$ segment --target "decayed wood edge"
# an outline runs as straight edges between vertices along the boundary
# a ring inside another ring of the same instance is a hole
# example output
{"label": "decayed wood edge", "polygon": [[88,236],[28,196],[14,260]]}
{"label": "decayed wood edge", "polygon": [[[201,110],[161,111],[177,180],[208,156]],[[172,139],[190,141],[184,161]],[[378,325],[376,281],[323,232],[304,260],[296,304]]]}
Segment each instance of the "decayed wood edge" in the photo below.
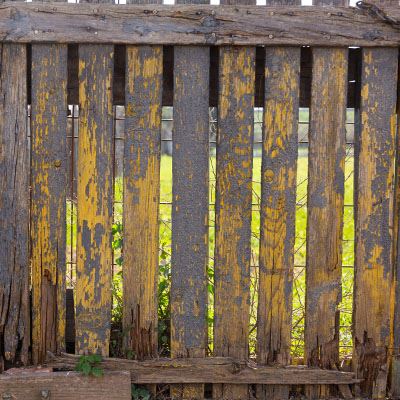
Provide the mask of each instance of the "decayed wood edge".
{"label": "decayed wood edge", "polygon": [[43,398],[70,400],[76,399],[95,400],[127,400],[131,399],[131,383],[129,375],[129,371],[105,371],[102,377],[89,377],[77,372],[59,372],[33,371],[29,369],[15,371],[11,374],[0,374],[0,393],[3,399],[10,398],[14,400],[38,400]]}
{"label": "decayed wood edge", "polygon": [[[262,384],[290,385],[311,384],[351,384],[361,382],[355,378],[355,374],[351,372],[343,372],[332,370],[325,370],[299,366],[279,367],[258,365],[250,361],[241,361],[228,357],[210,357],[205,358],[159,359],[155,359],[144,361],[139,361],[111,358],[102,358],[101,367],[106,371],[130,371],[132,383],[138,384],[159,383],[211,383]],[[58,356],[48,352],[48,359],[46,366],[62,370],[73,370],[80,356],[62,353]]]}
{"label": "decayed wood edge", "polygon": [[[148,44],[249,45],[297,45],[338,46],[398,46],[400,42],[399,30],[387,23],[378,21],[361,10],[355,8],[320,6],[307,7],[295,6],[236,6],[224,5],[220,6],[202,5],[137,5],[79,4],[36,4],[7,2],[0,5],[0,41],[26,43],[37,42]],[[400,8],[391,7],[384,10],[389,16],[396,19],[400,17]]]}

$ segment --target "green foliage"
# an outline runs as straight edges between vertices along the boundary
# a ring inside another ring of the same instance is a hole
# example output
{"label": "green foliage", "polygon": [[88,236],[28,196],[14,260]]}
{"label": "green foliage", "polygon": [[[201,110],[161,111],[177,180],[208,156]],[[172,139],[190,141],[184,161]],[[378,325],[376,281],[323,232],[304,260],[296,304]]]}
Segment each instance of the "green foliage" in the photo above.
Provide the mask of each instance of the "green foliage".
{"label": "green foliage", "polygon": [[75,370],[82,373],[87,376],[99,377],[103,376],[104,372],[100,365],[102,359],[101,355],[93,354],[91,355],[84,355],[80,356],[77,364]]}
{"label": "green foliage", "polygon": [[149,392],[146,388],[134,385],[132,385],[132,400],[150,400],[151,396]]}

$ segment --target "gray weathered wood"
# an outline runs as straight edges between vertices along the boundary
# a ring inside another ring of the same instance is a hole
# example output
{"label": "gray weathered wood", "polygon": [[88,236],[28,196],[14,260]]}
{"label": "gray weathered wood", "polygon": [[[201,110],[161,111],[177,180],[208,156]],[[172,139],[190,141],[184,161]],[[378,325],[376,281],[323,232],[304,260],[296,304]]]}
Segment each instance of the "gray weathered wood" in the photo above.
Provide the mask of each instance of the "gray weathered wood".
{"label": "gray weathered wood", "polygon": [[393,190],[396,123],[396,103],[397,91],[396,82],[398,75],[398,49],[362,49],[360,118],[359,119],[360,128],[357,140],[355,187],[355,274],[353,322],[353,368],[359,378],[365,380],[360,384],[362,396],[377,398],[384,398],[386,394],[392,338],[393,276],[392,242],[393,234]]}
{"label": "gray weathered wood", "polygon": [[[399,46],[400,36],[397,29],[368,15],[363,11],[353,8],[318,6],[312,7],[284,6],[278,7],[238,6],[182,5],[105,5],[73,4],[41,5],[25,3],[6,3],[0,6],[0,40],[10,42],[25,42],[96,43],[147,44],[208,44],[265,45],[269,46],[286,45],[341,46]],[[400,8],[391,8],[386,10],[390,16],[400,19]]]}
{"label": "gray weathered wood", "polygon": [[[271,367],[259,365],[252,362],[242,361],[228,357],[209,357],[205,358],[158,359],[142,361],[108,358],[103,359],[101,366],[105,371],[130,371],[132,383],[142,384],[153,383],[163,383],[167,384],[176,383],[225,383],[246,384],[250,383],[259,384],[295,385],[300,384],[334,384],[345,383],[349,384],[358,382],[354,377],[354,373],[303,367]],[[67,354],[56,356],[49,354],[48,366],[64,369],[74,369],[79,357],[75,355]]]}
{"label": "gray weathered wood", "polygon": [[[209,71],[210,51],[209,47],[179,46],[174,49],[175,58],[174,67],[174,113],[173,146],[172,256],[171,299],[171,353],[173,357],[204,357],[207,344],[207,295],[208,235],[209,171]],[[199,398],[204,396],[203,385],[197,386],[183,386],[179,394],[179,388],[174,388],[174,398]]]}
{"label": "gray weathered wood", "polygon": [[119,371],[107,372],[101,377],[87,377],[82,374],[75,372],[30,372],[29,370],[19,371],[14,371],[9,374],[4,374],[0,376],[0,395],[3,399],[22,400],[44,400],[42,399],[71,400],[81,399],[90,400],[131,400],[131,384],[129,371]]}
{"label": "gray weathered wood", "polygon": [[0,96],[2,100],[0,104],[0,182],[0,334],[1,340],[0,371],[3,367],[5,360],[14,361],[16,354],[17,347],[21,341],[20,359],[27,364],[30,341],[29,282],[29,268],[28,251],[29,235],[28,231],[29,217],[29,191],[28,187],[29,159],[27,133],[27,125],[26,46],[17,44],[2,44],[1,49],[0,86]]}
{"label": "gray weathered wood", "polygon": [[31,159],[31,241],[32,289],[32,321],[33,359],[35,363],[44,361],[47,350],[54,351],[65,350],[65,271],[66,207],[67,163],[66,139],[67,121],[67,45],[57,45],[35,44],[32,48],[32,73],[31,146],[32,150]]}

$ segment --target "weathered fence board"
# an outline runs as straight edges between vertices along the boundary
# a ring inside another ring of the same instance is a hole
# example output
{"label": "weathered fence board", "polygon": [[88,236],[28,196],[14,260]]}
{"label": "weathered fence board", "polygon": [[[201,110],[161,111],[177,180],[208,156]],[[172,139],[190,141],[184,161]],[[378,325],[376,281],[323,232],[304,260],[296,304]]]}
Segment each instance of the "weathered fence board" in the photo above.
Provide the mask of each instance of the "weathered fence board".
{"label": "weathered fence board", "polygon": [[[339,363],[339,304],[341,300],[342,248],[344,189],[345,135],[347,87],[347,49],[335,49],[313,48],[313,74],[310,116],[308,177],[306,287],[305,354],[307,365],[330,369]],[[329,388],[321,386],[320,388],[310,388],[313,393],[310,398],[329,397]]]}
{"label": "weathered fence board", "polygon": [[[220,356],[231,356],[245,359],[248,355],[249,295],[250,273],[250,237],[251,233],[252,169],[254,85],[255,65],[255,49],[242,47],[221,47],[220,52],[220,77],[217,144],[216,220],[214,273],[215,279],[215,301],[214,354]],[[243,399],[247,397],[247,386],[228,385],[221,387],[214,386],[214,397]],[[236,317],[233,325],[231,315]]]}
{"label": "weathered fence board", "polygon": [[28,363],[28,351],[30,343],[29,267],[29,233],[28,229],[29,219],[29,188],[28,184],[29,168],[29,159],[26,118],[27,106],[26,90],[27,66],[26,46],[15,44],[1,44],[0,90],[0,110],[2,117],[0,121],[0,275],[0,331],[1,341],[0,370],[3,369],[5,360],[14,362],[19,341],[21,341],[20,358],[23,363]]}
{"label": "weathered fence board", "polygon": [[[59,4],[55,7],[47,4],[20,4],[12,2],[0,5],[0,40],[6,42],[21,42],[100,43],[131,44],[166,44],[261,45],[274,46],[285,45],[344,46],[399,46],[400,40],[396,27],[377,19],[358,9],[341,7],[310,7],[288,6],[261,7],[257,6],[165,5],[113,5]],[[393,19],[400,19],[400,7],[385,10]]]}
{"label": "weathered fence board", "polygon": [[[209,47],[191,47],[175,46],[174,51],[174,103],[173,154],[172,250],[171,305],[171,355],[175,357],[204,357],[207,344],[207,294],[208,238],[209,166],[209,113],[208,109],[209,99],[209,79],[210,51]],[[204,385],[184,385],[171,387],[171,396],[176,399],[197,398],[204,398]],[[207,3],[207,0],[178,0],[176,4],[195,3]]]}
{"label": "weathered fence board", "polygon": [[[292,293],[296,200],[297,135],[300,63],[300,48],[286,48],[266,49],[265,68],[265,92],[263,148],[261,177],[262,175],[260,238],[260,254],[257,329],[257,361],[262,364],[276,364],[285,365],[290,364],[290,357],[292,314]],[[273,387],[266,386],[257,388],[257,397],[261,399],[278,398],[288,398],[288,387],[283,386]]]}
{"label": "weathered fence board", "polygon": [[162,48],[158,46],[127,46],[125,125],[124,154],[124,188],[123,247],[124,263],[123,278],[124,330],[127,334],[126,339],[127,348],[132,350],[138,359],[155,356],[158,348],[157,325],[157,290],[159,255],[159,226],[158,222],[160,193],[160,145],[161,123],[162,67]]}
{"label": "weathered fence board", "polygon": [[[303,367],[284,367],[260,366],[253,363],[228,357],[209,357],[203,358],[159,359],[149,360],[140,362],[132,360],[109,358],[103,359],[101,366],[106,371],[130,371],[132,383],[142,384],[157,383],[175,384],[180,383],[186,384],[201,383],[212,383],[245,384],[251,383],[260,384],[285,385],[316,384],[320,383],[327,384],[350,384],[359,382],[354,377],[354,373]],[[56,368],[67,369],[73,369],[78,361],[78,356],[69,354],[63,354],[59,356],[51,356],[48,365]]]}
{"label": "weathered fence board", "polygon": [[66,148],[67,110],[67,45],[49,45],[37,44],[32,46],[32,77],[31,142],[32,153],[31,160],[31,239],[32,299],[33,316],[32,321],[33,361],[36,363],[44,361],[47,351],[65,351],[65,302],[66,206],[67,171]]}
{"label": "weathered fence board", "polygon": [[0,393],[3,399],[22,400],[41,400],[46,399],[69,400],[81,399],[90,400],[131,400],[131,385],[129,372],[124,371],[112,372],[106,372],[103,377],[87,377],[81,374],[74,372],[24,372],[20,373],[0,376]]}
{"label": "weathered fence board", "polygon": [[[206,47],[187,47],[175,47],[174,52],[175,59],[174,66],[174,113],[173,146],[172,254],[171,263],[172,267],[171,286],[171,356],[176,357],[204,357],[207,344],[207,276],[208,254],[209,152],[209,110],[208,106],[210,49]],[[205,395],[203,385],[193,386],[186,385],[180,388],[174,387],[172,392],[173,398],[201,398]]]}
{"label": "weathered fence board", "polygon": [[80,107],[78,165],[78,210],[76,312],[76,348],[79,353],[97,352],[108,356],[111,316],[111,294],[112,252],[111,245],[113,188],[112,183],[112,90],[113,46],[87,45],[79,45],[79,85]]}
{"label": "weathered fence board", "polygon": [[394,169],[394,139],[396,131],[396,87],[393,83],[397,80],[398,58],[398,49],[363,49],[362,56],[360,120],[358,151],[356,155],[357,170],[355,199],[356,203],[355,228],[355,256],[354,341],[353,364],[358,377],[364,379],[360,386],[362,394],[376,398],[385,398],[388,369],[388,350],[391,333],[390,313],[392,282],[392,236],[393,222],[392,218],[393,202],[392,188]]}

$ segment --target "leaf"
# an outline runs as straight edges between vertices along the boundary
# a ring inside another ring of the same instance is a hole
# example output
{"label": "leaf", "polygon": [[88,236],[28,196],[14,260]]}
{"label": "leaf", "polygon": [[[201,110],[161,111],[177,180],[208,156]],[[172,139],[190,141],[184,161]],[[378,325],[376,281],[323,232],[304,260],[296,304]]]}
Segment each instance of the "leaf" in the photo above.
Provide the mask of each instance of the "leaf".
{"label": "leaf", "polygon": [[93,367],[91,370],[91,374],[95,377],[99,377],[103,376],[104,372],[102,368],[97,367]]}

